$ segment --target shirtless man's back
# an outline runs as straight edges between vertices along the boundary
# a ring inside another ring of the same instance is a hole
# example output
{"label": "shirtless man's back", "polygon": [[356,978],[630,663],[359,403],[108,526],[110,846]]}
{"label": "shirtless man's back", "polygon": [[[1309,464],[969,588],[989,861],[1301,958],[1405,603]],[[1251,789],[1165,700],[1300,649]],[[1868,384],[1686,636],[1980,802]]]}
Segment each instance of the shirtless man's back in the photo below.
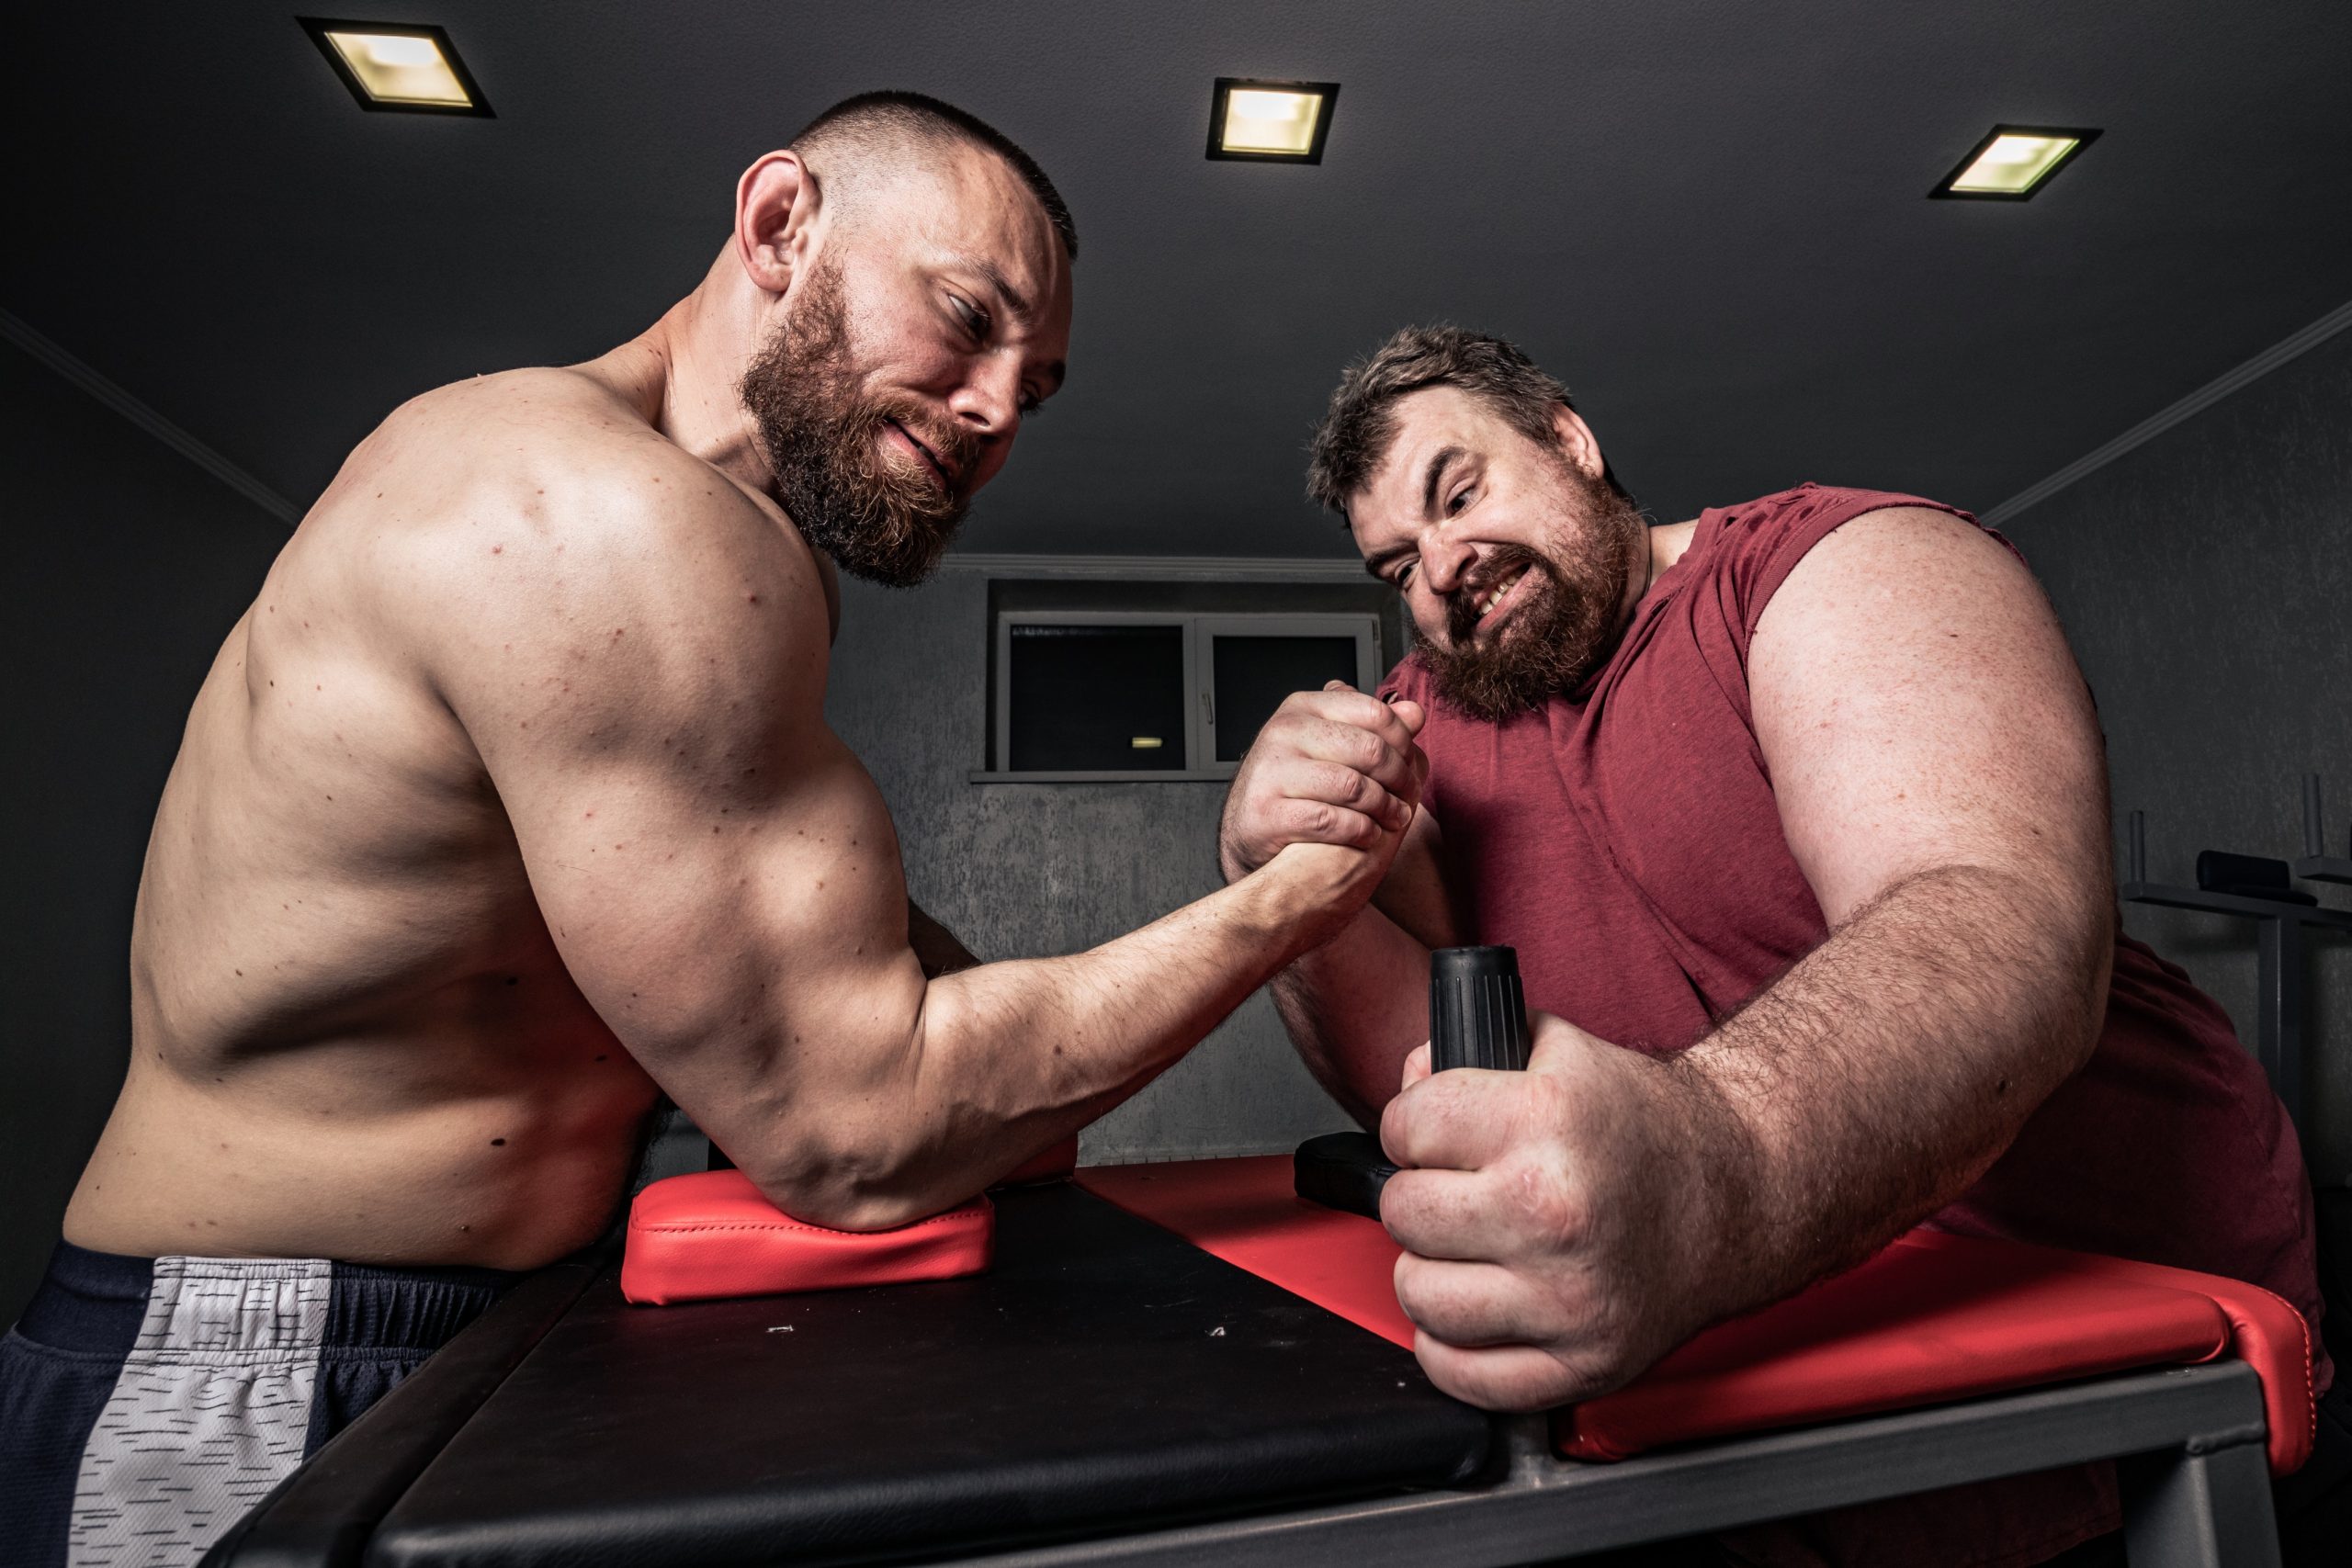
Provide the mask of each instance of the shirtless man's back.
{"label": "shirtless man's back", "polygon": [[[519,371],[442,389],[407,405],[360,446],[272,568],[258,599],[230,634],[198,695],[148,848],[132,943],[134,1055],[124,1090],[66,1218],[67,1239],[101,1251],[148,1256],[175,1252],[530,1268],[581,1247],[603,1229],[659,1089],[574,983],[541,908],[502,788],[450,695],[494,706],[525,748],[534,720],[561,746],[575,699],[637,657],[627,637],[677,649],[681,628],[645,619],[653,593],[686,611],[717,558],[765,582],[796,679],[759,682],[798,747],[820,749],[826,626],[812,553],[773,508],[660,434],[640,401],[649,355],[627,350],[577,369]],[[844,755],[831,793],[887,856],[889,828]],[[592,805],[582,807],[579,852],[636,875],[626,843],[588,834]],[[674,503],[616,518],[615,484],[676,491]],[[740,613],[723,604],[695,618],[720,626]],[[684,705],[679,728],[709,721]],[[594,870],[546,867],[544,880]]]}
{"label": "shirtless man's back", "polygon": [[[821,1225],[880,1228],[953,1204],[1121,1100],[1186,1051],[1260,983],[1350,918],[1382,877],[1418,795],[1417,709],[1400,709],[1363,768],[1366,827],[1351,844],[1303,843],[1212,897],[1089,953],[981,966],[908,905],[892,824],[870,778],[822,720],[838,565],[885,583],[919,581],[1064,369],[1075,236],[1057,196],[1023,152],[957,110],[900,94],[842,105],[741,178],[733,238],[702,285],[642,337],[587,365],[485,377],[415,399],[361,445],[285,549],[203,682],[148,848],[133,938],[133,1064],[72,1205],[50,1281],[0,1351],[1,1466],[40,1476],[34,1517],[0,1518],[8,1539],[201,1546],[252,1499],[175,1487],[176,1451],[108,1448],[118,1435],[212,1422],[258,1485],[359,1411],[396,1373],[351,1389],[333,1353],[353,1324],[435,1321],[411,1366],[495,1293],[497,1271],[538,1267],[594,1239],[622,1198],[641,1124],[665,1090],[782,1209]],[[135,1361],[142,1377],[95,1393],[91,1368]],[[221,1334],[236,1339],[241,1389],[222,1393]]]}

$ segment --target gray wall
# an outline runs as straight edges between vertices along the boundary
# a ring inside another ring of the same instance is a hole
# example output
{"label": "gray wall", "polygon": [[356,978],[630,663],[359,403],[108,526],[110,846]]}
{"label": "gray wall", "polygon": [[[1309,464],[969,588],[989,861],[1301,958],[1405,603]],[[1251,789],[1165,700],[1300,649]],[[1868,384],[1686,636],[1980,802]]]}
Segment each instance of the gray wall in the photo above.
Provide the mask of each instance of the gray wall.
{"label": "gray wall", "polygon": [[6,1010],[0,1041],[0,1322],[12,1322],[40,1274],[73,1186],[119,1085],[127,1054],[129,923],[144,844],[189,704],[218,645],[251,597],[288,532],[283,525],[20,352],[0,344],[0,473],[9,612],[0,628],[0,655],[12,684],[10,763],[0,777],[1,852],[10,919],[0,969]]}
{"label": "gray wall", "polygon": [[[849,582],[829,689],[828,717],[876,777],[897,821],[911,897],[985,960],[1074,953],[1128,931],[1220,886],[1214,841],[1225,785],[1194,782],[1064,784],[969,784],[967,774],[983,764],[987,702],[988,582],[977,575],[945,574],[922,589],[897,592]],[[1353,1125],[1301,1068],[1269,1001],[1261,993],[1175,1067],[1081,1135],[1081,1159],[1090,1163],[1288,1150],[1302,1137]]]}
{"label": "gray wall", "polygon": [[[2352,332],[2344,332],[2006,524],[2050,592],[2097,696],[2109,744],[2120,869],[2126,813],[2146,811],[2150,877],[2193,886],[2195,852],[2206,847],[2292,859],[2301,854],[2301,775],[2316,770],[2328,783],[2330,852],[2344,855],[2352,812]],[[2341,1183],[2352,1170],[2352,942],[2325,943],[2314,958],[2307,1156],[2316,1180]],[[2127,905],[2126,928],[2184,967],[2227,1008],[2248,1041],[2256,1023],[2256,955],[2250,923],[2186,912]],[[2346,889],[2322,889],[2322,902],[2344,907]]]}

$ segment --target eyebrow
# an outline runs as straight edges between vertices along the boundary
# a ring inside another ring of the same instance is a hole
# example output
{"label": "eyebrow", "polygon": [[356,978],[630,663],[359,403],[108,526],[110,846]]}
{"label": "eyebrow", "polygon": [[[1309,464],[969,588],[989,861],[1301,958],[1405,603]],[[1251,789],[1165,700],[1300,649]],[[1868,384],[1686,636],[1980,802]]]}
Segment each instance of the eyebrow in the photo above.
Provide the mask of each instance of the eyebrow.
{"label": "eyebrow", "polygon": [[1434,511],[1439,485],[1444,470],[1448,464],[1464,455],[1464,449],[1457,446],[1449,446],[1440,449],[1430,459],[1426,472],[1423,504],[1423,512],[1425,515]]}
{"label": "eyebrow", "polygon": [[[1035,310],[1029,299],[1012,285],[1000,267],[984,256],[959,252],[953,259],[979,276],[1001,299],[1008,314],[1023,326],[1035,321]],[[1059,389],[1066,380],[1066,361],[1056,361],[1042,367],[1043,373],[1051,378],[1049,392]]]}
{"label": "eyebrow", "polygon": [[1388,547],[1366,558],[1363,563],[1366,573],[1380,581],[1387,582],[1386,569],[1394,563],[1415,553],[1415,547],[1409,545],[1399,545]]}
{"label": "eyebrow", "polygon": [[981,276],[1003,301],[1008,313],[1025,324],[1035,319],[1032,302],[1012,284],[1001,270],[990,259],[976,254],[959,254],[953,259]]}

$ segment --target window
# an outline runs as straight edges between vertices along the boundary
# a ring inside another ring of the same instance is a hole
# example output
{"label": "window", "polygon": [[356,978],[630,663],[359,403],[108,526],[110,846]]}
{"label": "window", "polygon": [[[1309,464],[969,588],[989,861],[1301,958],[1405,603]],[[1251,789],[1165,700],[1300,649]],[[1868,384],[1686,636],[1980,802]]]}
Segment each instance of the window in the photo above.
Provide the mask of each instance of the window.
{"label": "window", "polygon": [[1287,694],[1337,679],[1368,691],[1378,678],[1376,617],[1369,614],[1292,615],[1192,615],[1114,611],[1005,610],[996,617],[995,772],[981,778],[1079,781],[1230,778],[1263,724]]}

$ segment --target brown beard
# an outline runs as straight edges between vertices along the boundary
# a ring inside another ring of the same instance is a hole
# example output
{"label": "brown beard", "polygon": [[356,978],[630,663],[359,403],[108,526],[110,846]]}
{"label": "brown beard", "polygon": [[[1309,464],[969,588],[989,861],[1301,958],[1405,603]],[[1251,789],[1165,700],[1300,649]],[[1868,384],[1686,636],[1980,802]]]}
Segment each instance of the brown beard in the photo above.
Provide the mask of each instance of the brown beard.
{"label": "brown beard", "polygon": [[[1574,513],[1549,534],[1544,553],[1521,546],[1499,546],[1488,551],[1473,579],[1459,585],[1446,601],[1450,649],[1439,647],[1416,626],[1416,642],[1442,701],[1476,720],[1498,724],[1577,687],[1606,661],[1624,631],[1623,599],[1631,571],[1646,539],[1646,525],[1628,497],[1562,462],[1558,468],[1572,489]],[[1476,600],[1523,563],[1529,570],[1514,612],[1493,637],[1483,643],[1472,641],[1477,621]]]}
{"label": "brown beard", "polygon": [[839,263],[819,263],[798,300],[745,372],[738,389],[772,468],[775,498],[806,539],[852,576],[888,586],[910,587],[931,575],[969,505],[959,483],[942,484],[927,465],[894,463],[882,454],[884,433],[893,422],[930,448],[952,475],[968,473],[978,452],[974,440],[953,426],[934,426],[922,410],[908,403],[866,398],[860,390]]}

